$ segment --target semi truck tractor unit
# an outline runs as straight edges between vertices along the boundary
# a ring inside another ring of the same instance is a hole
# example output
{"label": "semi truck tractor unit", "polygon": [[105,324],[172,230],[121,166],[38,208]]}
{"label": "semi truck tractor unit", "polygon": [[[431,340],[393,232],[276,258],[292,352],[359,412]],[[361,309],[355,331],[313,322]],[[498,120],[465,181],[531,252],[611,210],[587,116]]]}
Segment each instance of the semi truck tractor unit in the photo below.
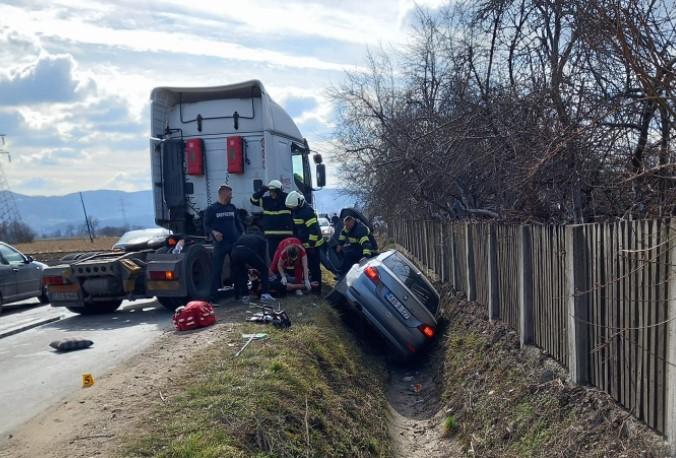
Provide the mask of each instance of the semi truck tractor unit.
{"label": "semi truck tractor unit", "polygon": [[[204,215],[208,206],[217,200],[217,190],[220,184],[228,184],[233,190],[232,203],[249,217],[244,219],[245,224],[259,224],[261,209],[252,205],[250,199],[252,194],[273,179],[281,181],[285,191],[299,190],[311,204],[314,192],[310,159],[310,148],[290,116],[270,98],[261,82],[255,80],[226,86],[199,88],[158,87],[151,92],[151,127],[150,148],[151,182],[156,225],[172,230],[173,235],[162,241],[128,247],[123,251],[113,251],[89,255],[71,256],[61,264],[46,269],[43,277],[52,306],[64,306],[81,314],[113,312],[123,300],[156,297],[167,308],[173,309],[191,299],[201,299],[209,296],[213,247],[204,227]],[[320,154],[314,154],[316,187],[323,188],[326,178],[325,166]],[[222,277],[230,277],[227,262]]]}

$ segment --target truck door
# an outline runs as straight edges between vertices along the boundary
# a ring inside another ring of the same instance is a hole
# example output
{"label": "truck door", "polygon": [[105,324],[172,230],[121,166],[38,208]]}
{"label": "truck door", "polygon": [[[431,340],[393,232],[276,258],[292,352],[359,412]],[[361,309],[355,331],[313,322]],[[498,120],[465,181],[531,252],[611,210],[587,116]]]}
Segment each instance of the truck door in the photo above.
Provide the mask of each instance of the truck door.
{"label": "truck door", "polygon": [[295,186],[304,196],[307,202],[312,206],[312,187],[310,167],[307,154],[295,154],[292,156],[293,172],[293,178]]}

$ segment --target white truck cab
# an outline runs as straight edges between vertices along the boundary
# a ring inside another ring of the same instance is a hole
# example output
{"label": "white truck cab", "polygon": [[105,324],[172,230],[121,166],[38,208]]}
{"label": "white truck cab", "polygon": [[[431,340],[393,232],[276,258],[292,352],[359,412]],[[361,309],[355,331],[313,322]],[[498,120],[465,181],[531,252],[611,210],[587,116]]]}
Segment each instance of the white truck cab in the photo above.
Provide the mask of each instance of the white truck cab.
{"label": "white truck cab", "polygon": [[[172,231],[172,236],[185,239],[185,249],[176,252],[168,239],[156,244],[148,243],[118,251],[92,254],[82,253],[63,260],[63,264],[46,268],[43,278],[52,306],[62,306],[81,314],[108,313],[116,310],[124,299],[131,300],[155,296],[166,308],[173,309],[191,299],[206,298],[211,292],[213,246],[205,235],[203,216],[208,206],[217,200],[217,190],[220,184],[227,183],[233,188],[233,205],[255,216],[263,211],[250,203],[250,196],[263,185],[274,179],[280,180],[285,191],[299,190],[311,204],[313,190],[308,145],[289,115],[269,97],[260,81],[254,80],[225,86],[198,88],[159,87],[153,90],[151,96],[151,137],[150,144],[152,184],[156,224]],[[325,169],[319,154],[314,154],[317,187],[325,185]],[[227,278],[229,267],[222,274]]]}
{"label": "white truck cab", "polygon": [[[233,190],[233,205],[254,215],[261,210],[250,203],[249,198],[260,186],[274,179],[280,180],[285,191],[298,190],[312,203],[312,181],[308,145],[290,116],[269,97],[261,81],[254,80],[225,86],[194,88],[160,87],[153,90],[151,96],[151,164],[156,223],[175,232],[203,235],[202,216],[207,207],[217,199],[216,190],[221,183],[229,184]],[[323,186],[325,178],[320,156],[316,156],[317,164],[317,186]]]}

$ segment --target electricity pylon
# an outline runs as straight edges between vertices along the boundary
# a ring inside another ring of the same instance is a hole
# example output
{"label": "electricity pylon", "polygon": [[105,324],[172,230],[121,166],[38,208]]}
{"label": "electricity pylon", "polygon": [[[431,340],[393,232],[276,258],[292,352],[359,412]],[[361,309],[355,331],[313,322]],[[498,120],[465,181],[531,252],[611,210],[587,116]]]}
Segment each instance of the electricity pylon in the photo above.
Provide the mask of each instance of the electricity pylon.
{"label": "electricity pylon", "polygon": [[[0,160],[0,223],[21,222],[20,214],[13,195],[10,191],[8,183]],[[5,142],[5,135],[0,133],[0,156],[6,155],[10,163],[11,161],[11,156],[9,152],[3,149]]]}

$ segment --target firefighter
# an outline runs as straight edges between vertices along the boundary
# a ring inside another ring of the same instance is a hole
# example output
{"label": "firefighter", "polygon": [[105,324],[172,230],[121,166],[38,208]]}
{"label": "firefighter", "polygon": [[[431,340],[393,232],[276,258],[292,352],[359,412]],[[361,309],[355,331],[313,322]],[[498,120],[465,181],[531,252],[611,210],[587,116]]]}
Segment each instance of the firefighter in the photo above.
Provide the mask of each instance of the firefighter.
{"label": "firefighter", "polygon": [[267,244],[265,238],[261,235],[254,233],[241,235],[234,245],[231,254],[231,271],[234,278],[235,295],[236,299],[241,299],[243,303],[249,304],[249,296],[247,284],[249,268],[256,269],[261,283],[261,293],[260,300],[264,302],[273,301],[273,297],[269,293],[269,289],[267,255]]}
{"label": "firefighter", "polygon": [[244,231],[243,225],[239,219],[237,208],[231,203],[232,193],[232,188],[226,184],[222,184],[218,189],[218,200],[209,206],[205,213],[205,228],[207,232],[214,240],[214,246],[212,276],[211,301],[215,301],[218,291],[222,285],[222,270],[225,259],[230,253],[234,243]]}
{"label": "firefighter", "polygon": [[343,228],[338,239],[338,244],[335,250],[340,253],[342,250],[343,256],[343,261],[339,273],[342,277],[346,274],[354,264],[358,263],[362,258],[368,258],[372,256],[374,247],[372,245],[370,235],[370,230],[359,220],[351,216],[346,216],[343,221]]}
{"label": "firefighter", "polygon": [[312,207],[306,203],[304,196],[299,192],[293,191],[288,194],[286,201],[286,206],[291,208],[294,225],[295,236],[302,241],[304,247],[307,253],[310,277],[311,281],[315,282],[319,285],[315,290],[316,293],[321,293],[321,287],[320,247],[324,244],[324,239],[321,232],[316,213]]}
{"label": "firefighter", "polygon": [[268,243],[268,250],[270,258],[273,257],[277,247],[281,241],[285,238],[293,236],[293,220],[291,216],[291,211],[286,207],[285,202],[287,195],[282,189],[282,183],[278,180],[271,180],[267,186],[263,186],[251,197],[250,202],[254,205],[261,207],[263,211],[263,218],[262,220],[264,233]]}

